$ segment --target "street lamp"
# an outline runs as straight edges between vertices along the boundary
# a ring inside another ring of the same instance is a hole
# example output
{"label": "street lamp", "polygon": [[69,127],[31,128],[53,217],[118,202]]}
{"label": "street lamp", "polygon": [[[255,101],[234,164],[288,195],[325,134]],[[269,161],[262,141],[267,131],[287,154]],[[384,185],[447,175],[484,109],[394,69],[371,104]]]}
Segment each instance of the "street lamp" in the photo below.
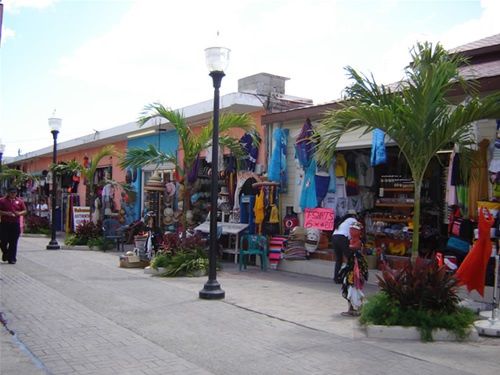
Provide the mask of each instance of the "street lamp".
{"label": "street lamp", "polygon": [[[56,179],[55,170],[52,170],[52,182],[51,203],[52,207],[51,222],[51,239],[49,243],[46,247],[47,250],[56,250],[61,249],[56,239],[56,201],[57,183]],[[61,127],[62,121],[60,118],[51,117],[48,120],[49,127],[51,131],[53,138],[53,160],[52,164],[54,168],[57,161],[57,136]]]}
{"label": "street lamp", "polygon": [[213,122],[212,153],[211,192],[209,250],[209,271],[208,280],[205,284],[203,289],[199,292],[199,298],[206,299],[224,299],[225,293],[221,288],[216,278],[216,259],[218,251],[217,224],[218,175],[218,160],[219,116],[219,90],[221,85],[221,81],[224,76],[224,71],[227,67],[229,60],[229,56],[230,50],[223,47],[212,47],[205,49],[206,63],[213,81],[214,93]]}

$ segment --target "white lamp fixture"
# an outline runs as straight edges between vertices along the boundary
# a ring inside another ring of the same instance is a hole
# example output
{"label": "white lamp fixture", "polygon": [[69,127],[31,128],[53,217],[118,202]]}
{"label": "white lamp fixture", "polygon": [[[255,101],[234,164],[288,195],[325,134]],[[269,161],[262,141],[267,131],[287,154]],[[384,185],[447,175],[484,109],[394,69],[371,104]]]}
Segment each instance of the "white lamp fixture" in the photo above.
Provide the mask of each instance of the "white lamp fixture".
{"label": "white lamp fixture", "polygon": [[210,72],[218,71],[219,72],[224,72],[228,65],[229,61],[230,49],[223,47],[210,47],[205,49],[206,63],[207,67]]}
{"label": "white lamp fixture", "polygon": [[48,119],[48,121],[49,127],[51,131],[56,131],[57,133],[60,129],[62,125],[62,119],[53,117],[52,117]]}

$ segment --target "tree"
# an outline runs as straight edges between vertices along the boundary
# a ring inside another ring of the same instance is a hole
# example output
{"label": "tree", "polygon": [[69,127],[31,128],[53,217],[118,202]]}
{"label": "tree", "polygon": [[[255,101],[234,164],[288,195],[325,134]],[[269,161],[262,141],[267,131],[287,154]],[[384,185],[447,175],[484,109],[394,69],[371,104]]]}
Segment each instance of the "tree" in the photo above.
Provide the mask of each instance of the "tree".
{"label": "tree", "polygon": [[70,161],[65,164],[57,164],[56,166],[52,166],[51,169],[53,172],[59,175],[70,173],[73,174],[78,172],[85,181],[86,179],[87,189],[87,197],[89,201],[88,203],[92,204],[94,199],[94,177],[97,169],[100,162],[104,157],[117,155],[116,151],[113,145],[108,145],[99,150],[92,158],[89,166],[87,167],[81,164],[74,160]]}
{"label": "tree", "polygon": [[0,185],[7,183],[18,188],[25,184],[29,180],[36,181],[40,178],[29,173],[24,172],[20,170],[7,167],[4,166],[0,172]]}
{"label": "tree", "polygon": [[[459,75],[459,67],[466,64],[467,60],[458,54],[450,55],[439,43],[434,46],[430,43],[418,43],[411,51],[412,61],[405,69],[405,76],[396,89],[377,84],[374,78],[360,74],[350,66],[346,68],[348,75],[353,82],[346,90],[346,103],[340,110],[328,112],[316,133],[320,140],[317,151],[317,160],[331,160],[340,137],[346,132],[362,128],[366,134],[377,128],[382,130],[397,144],[408,163],[415,185],[415,196],[413,222],[412,255],[414,261],[418,255],[419,240],[421,187],[424,174],[431,160],[439,150],[451,143],[457,145],[465,160],[470,160],[471,148],[475,143],[472,130],[473,122],[482,119],[498,118],[500,114],[500,93],[480,98],[477,92],[477,81],[467,81]],[[466,96],[466,100],[456,106],[451,102],[448,96],[457,85],[461,86]]]}
{"label": "tree", "polygon": [[[199,133],[195,134],[182,113],[176,110],[171,110],[158,103],[152,103],[145,107],[138,121],[139,126],[142,126],[152,119],[162,118],[168,121],[175,129],[179,137],[180,145],[184,155],[181,163],[175,153],[164,153],[151,144],[145,149],[133,148],[128,150],[120,166],[138,168],[150,164],[173,163],[185,187],[184,202],[183,206],[186,211],[189,207],[192,181],[187,176],[194,170],[200,153],[212,145],[213,125],[211,120]],[[239,140],[227,134],[230,129],[238,128],[255,135],[255,127],[252,118],[247,114],[222,113],[219,120],[219,146],[228,148],[231,152],[238,159],[244,155]],[[185,215],[183,215],[183,225],[186,229]]]}

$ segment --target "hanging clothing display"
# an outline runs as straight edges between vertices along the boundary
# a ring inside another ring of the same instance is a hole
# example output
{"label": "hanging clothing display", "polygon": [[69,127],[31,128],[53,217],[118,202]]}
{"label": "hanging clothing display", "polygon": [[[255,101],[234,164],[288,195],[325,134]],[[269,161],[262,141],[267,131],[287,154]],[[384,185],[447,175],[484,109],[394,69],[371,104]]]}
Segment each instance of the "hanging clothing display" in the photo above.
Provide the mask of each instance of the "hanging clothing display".
{"label": "hanging clothing display", "polygon": [[500,172],[500,119],[497,119],[496,122],[496,139],[495,137],[493,152],[491,160],[489,166],[488,170],[492,173],[496,173]]}
{"label": "hanging clothing display", "polygon": [[462,285],[466,285],[469,292],[472,290],[477,290],[480,295],[484,296],[485,279],[487,266],[492,250],[492,246],[490,238],[490,229],[494,222],[494,217],[489,213],[488,209],[484,208],[479,211],[479,220],[478,224],[479,232],[479,236],[476,242],[465,258],[455,275]]}
{"label": "hanging clothing display", "polygon": [[271,181],[279,183],[281,191],[285,193],[287,192],[287,179],[286,156],[288,133],[288,129],[275,128],[273,134],[273,148],[270,163],[269,162],[268,177],[269,181]]}
{"label": "hanging clothing display", "polygon": [[301,195],[300,206],[302,209],[309,208],[316,208],[318,204],[316,194],[315,178],[316,170],[316,161],[312,159],[305,173],[305,175]]}
{"label": "hanging clothing display", "polygon": [[447,172],[446,193],[445,200],[448,206],[454,206],[458,204],[457,200],[455,187],[452,183],[452,169],[455,153],[454,149],[450,155],[450,157]]}
{"label": "hanging clothing display", "polygon": [[488,166],[487,161],[487,154],[490,141],[484,138],[478,145],[478,150],[473,153],[473,162],[471,170],[468,201],[469,217],[472,219],[477,219],[478,214],[477,209],[477,202],[483,200],[488,200],[488,175],[487,170]]}
{"label": "hanging clothing display", "polygon": [[372,138],[371,159],[371,165],[374,166],[386,163],[387,161],[387,156],[385,146],[385,134],[382,130],[378,129],[374,129],[372,133]]}
{"label": "hanging clothing display", "polygon": [[347,163],[343,154],[339,153],[336,154],[335,163],[335,173],[336,177],[346,177],[347,173]]}
{"label": "hanging clothing display", "polygon": [[242,166],[242,170],[255,171],[255,166],[257,162],[260,139],[257,139],[257,142],[254,142],[254,138],[250,133],[245,133],[241,138],[239,142],[244,150],[245,151],[244,162]]}
{"label": "hanging clothing display", "polygon": [[309,164],[313,157],[314,149],[314,143],[310,140],[313,134],[313,130],[311,122],[309,118],[307,118],[296,140],[295,145],[296,156],[302,168],[305,169],[309,166]]}
{"label": "hanging clothing display", "polygon": [[316,196],[318,205],[321,205],[321,203],[327,194],[330,183],[330,176],[327,170],[317,167],[317,171],[315,177]]}
{"label": "hanging clothing display", "polygon": [[354,159],[355,167],[358,180],[358,185],[364,187],[372,187],[374,183],[374,170],[370,163],[370,159],[367,154],[361,153],[356,153]]}
{"label": "hanging clothing display", "polygon": [[328,169],[328,173],[330,178],[329,183],[328,189],[328,193],[335,193],[336,191],[336,180],[335,169],[336,159],[334,158],[331,162],[331,163]]}

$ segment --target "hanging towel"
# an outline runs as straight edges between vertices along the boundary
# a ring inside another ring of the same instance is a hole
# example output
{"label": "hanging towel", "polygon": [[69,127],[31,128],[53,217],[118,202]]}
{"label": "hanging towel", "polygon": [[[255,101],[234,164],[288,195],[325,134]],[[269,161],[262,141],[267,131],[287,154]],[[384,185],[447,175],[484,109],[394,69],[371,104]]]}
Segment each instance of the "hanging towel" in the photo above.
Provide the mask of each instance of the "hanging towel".
{"label": "hanging towel", "polygon": [[268,180],[280,183],[280,188],[282,192],[286,192],[287,186],[286,152],[287,145],[288,131],[287,129],[276,128],[273,133],[273,148],[271,157],[271,161],[269,165]]}
{"label": "hanging towel", "polygon": [[386,163],[387,162],[387,158],[384,139],[385,138],[385,134],[382,130],[378,129],[374,129],[372,133],[372,138],[371,161],[371,165],[374,166]]}
{"label": "hanging towel", "polygon": [[334,158],[331,163],[328,169],[328,173],[330,177],[330,179],[328,187],[328,193],[335,193],[336,191],[336,182],[335,167],[336,159]]}
{"label": "hanging towel", "polygon": [[316,193],[315,179],[316,169],[316,161],[312,159],[305,173],[305,175],[301,195],[300,206],[302,209],[309,208],[316,208],[318,205]]}

